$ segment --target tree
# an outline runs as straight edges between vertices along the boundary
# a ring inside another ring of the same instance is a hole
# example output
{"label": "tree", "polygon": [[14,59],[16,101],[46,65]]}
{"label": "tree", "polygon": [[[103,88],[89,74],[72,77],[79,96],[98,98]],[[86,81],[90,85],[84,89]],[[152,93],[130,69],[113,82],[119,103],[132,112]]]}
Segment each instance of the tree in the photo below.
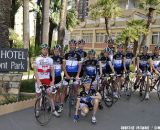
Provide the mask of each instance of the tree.
{"label": "tree", "polygon": [[[146,16],[147,16],[147,19],[146,28],[149,32],[150,27],[153,22],[154,17],[154,13],[155,15],[159,9],[160,5],[160,0],[141,0],[140,3],[140,8],[147,10],[147,12],[148,12]],[[140,45],[140,49],[143,44],[144,46],[147,36],[147,34],[143,34],[143,38],[141,44]]]}
{"label": "tree", "polygon": [[104,18],[105,20],[105,24],[106,32],[109,42],[113,40],[112,39],[109,31],[109,20],[112,19],[113,19],[120,15],[121,11],[120,7],[118,7],[118,0],[97,0],[97,2],[96,3],[91,5],[90,7],[89,16],[95,20],[100,18]]}
{"label": "tree", "polygon": [[[29,23],[29,0],[23,0],[23,40],[24,48],[29,50],[30,35],[29,34],[30,30],[28,29],[30,28]],[[30,59],[31,58],[27,57],[27,62],[28,74],[28,78],[29,80],[30,70],[30,65],[29,67],[30,63]]]}
{"label": "tree", "polygon": [[119,43],[119,42],[125,45],[125,49],[127,48],[128,44],[133,43],[134,43],[134,54],[136,54],[138,46],[138,41],[140,37],[141,34],[146,34],[147,32],[146,27],[145,29],[145,24],[144,20],[131,20],[127,22],[127,24],[126,28],[123,29],[121,34],[116,37],[116,42]]}
{"label": "tree", "polygon": [[24,48],[29,49],[29,36],[30,38],[29,33],[29,27],[30,29],[29,22],[29,0],[23,0],[23,38]]}
{"label": "tree", "polygon": [[65,35],[66,23],[67,8],[67,0],[61,0],[61,4],[60,15],[60,21],[58,29],[58,45],[59,43],[62,47],[63,49],[63,44]]}
{"label": "tree", "polygon": [[42,43],[44,43],[48,44],[49,32],[49,10],[50,0],[43,0],[43,6],[42,21]]}
{"label": "tree", "polygon": [[41,36],[41,32],[42,24],[41,25],[42,21],[42,0],[37,0],[37,7],[34,9],[33,10],[36,14],[36,29],[35,44],[35,50],[38,48],[41,43],[41,38],[42,40]]}
{"label": "tree", "polygon": [[60,0],[51,0],[50,9],[50,15],[49,20],[50,24],[49,31],[49,46],[51,49],[52,38],[53,34],[53,30],[58,28],[59,18],[60,3]]}
{"label": "tree", "polygon": [[67,30],[71,30],[76,27],[77,23],[78,25],[78,20],[76,16],[76,13],[74,9],[69,9],[68,11],[67,9],[66,23],[66,28]]}
{"label": "tree", "polygon": [[10,17],[11,1],[9,0],[0,0],[0,43],[1,41],[0,47],[4,48],[8,48],[9,46],[9,33]]}

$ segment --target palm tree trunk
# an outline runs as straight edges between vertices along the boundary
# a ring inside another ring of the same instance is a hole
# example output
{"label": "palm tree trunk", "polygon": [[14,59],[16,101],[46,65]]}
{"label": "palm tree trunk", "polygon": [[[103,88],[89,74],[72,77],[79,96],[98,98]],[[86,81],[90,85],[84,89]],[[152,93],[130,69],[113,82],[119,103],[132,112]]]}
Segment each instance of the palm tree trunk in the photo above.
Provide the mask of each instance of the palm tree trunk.
{"label": "palm tree trunk", "polygon": [[109,37],[110,37],[109,28],[108,26],[109,22],[108,18],[105,17],[105,20],[106,32],[108,36]]}
{"label": "palm tree trunk", "polygon": [[50,18],[49,23],[50,21],[49,34],[49,43],[48,41],[49,45],[49,48],[51,48],[52,39],[53,33],[53,31],[57,26]]}
{"label": "palm tree trunk", "polygon": [[[149,8],[148,15],[147,14],[148,19],[147,20],[146,29],[149,31],[151,23],[152,23],[153,19],[153,14],[155,9],[151,8]],[[141,48],[144,44],[145,45],[146,40],[147,38],[147,34],[143,34],[143,38],[139,48],[139,53]]]}
{"label": "palm tree trunk", "polygon": [[[29,41],[30,43],[29,38],[30,37],[29,34],[30,30],[28,29],[30,28],[29,23],[29,0],[23,0],[23,41],[24,47],[26,50],[27,48],[29,52]],[[30,69],[29,64],[30,66],[29,62],[30,64],[30,59],[28,56],[27,61],[27,65],[28,69],[27,67],[28,73],[28,78],[29,80],[29,75]]]}
{"label": "palm tree trunk", "polygon": [[127,50],[128,43],[129,41],[129,37],[126,37],[125,42],[125,50]]}
{"label": "palm tree trunk", "polygon": [[[14,31],[15,19],[15,12],[16,0],[12,0],[12,5],[11,6],[12,10],[10,12],[11,16],[10,14],[10,29],[11,27]],[[10,45],[10,48],[14,47],[13,46],[13,40],[11,40],[9,41]]]}
{"label": "palm tree trunk", "polygon": [[138,41],[135,40],[134,43],[134,45],[133,52],[135,56],[137,53],[138,45]]}
{"label": "palm tree trunk", "polygon": [[44,43],[48,44],[48,40],[49,36],[48,38],[49,34],[49,10],[50,0],[43,0],[43,11],[42,15],[43,13],[42,22],[42,43]]}
{"label": "palm tree trunk", "polygon": [[29,27],[29,0],[23,0],[23,38],[24,48],[29,49],[29,30],[30,32]]}
{"label": "palm tree trunk", "polygon": [[[37,12],[36,17],[36,30],[35,43],[35,49],[40,45],[42,37],[41,39],[41,26],[42,28],[41,23],[41,19],[40,12],[43,12],[41,11],[39,12]],[[41,3],[41,0],[38,0],[37,2],[37,6],[40,7]]]}
{"label": "palm tree trunk", "polygon": [[5,48],[9,48],[9,31],[10,21],[10,17],[11,1],[9,0],[0,0],[0,47]]}
{"label": "palm tree trunk", "polygon": [[111,36],[110,37],[109,26],[109,19],[105,17],[105,24],[106,28],[107,38],[105,40],[106,43],[110,44],[114,44],[114,42]]}
{"label": "palm tree trunk", "polygon": [[62,46],[62,50],[63,50],[63,46],[65,34],[66,24],[66,20],[67,10],[66,12],[67,8],[67,0],[61,0],[61,5],[62,7],[60,11],[60,22],[58,30],[58,43]]}

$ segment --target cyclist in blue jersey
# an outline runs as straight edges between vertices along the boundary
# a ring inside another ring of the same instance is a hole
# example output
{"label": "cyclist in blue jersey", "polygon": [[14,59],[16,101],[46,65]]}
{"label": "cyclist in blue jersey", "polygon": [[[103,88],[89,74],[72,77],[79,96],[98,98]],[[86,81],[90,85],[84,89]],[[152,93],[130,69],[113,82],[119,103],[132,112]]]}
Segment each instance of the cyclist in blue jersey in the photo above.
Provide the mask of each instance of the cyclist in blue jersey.
{"label": "cyclist in blue jersey", "polygon": [[104,75],[112,73],[115,73],[114,70],[110,57],[111,52],[112,53],[110,48],[106,48],[102,51],[104,52],[104,56],[100,58],[102,59],[99,60],[100,71],[100,75]]}
{"label": "cyclist in blue jersey", "polygon": [[93,123],[96,123],[97,122],[96,118],[96,114],[98,109],[99,103],[101,99],[101,97],[100,93],[96,91],[97,90],[91,88],[91,81],[92,83],[91,79],[85,79],[83,85],[83,89],[80,93],[77,99],[76,108],[74,117],[74,121],[78,121],[79,120],[79,116],[78,112],[79,110],[81,111],[81,115],[84,116],[86,116],[90,110],[94,110],[93,111],[91,122]]}
{"label": "cyclist in blue jersey", "polygon": [[[148,47],[147,46],[143,46],[142,49],[142,54],[140,54],[137,58],[137,71],[143,73],[147,73],[147,77],[146,75],[147,79],[147,85],[146,88],[147,86],[147,91],[145,99],[148,100],[149,98],[149,77],[151,69],[151,58],[149,54],[148,53]],[[137,77],[134,87],[134,89],[137,89],[138,88],[137,84],[136,84],[139,79],[139,77]],[[142,90],[140,90],[140,96],[142,96]]]}
{"label": "cyclist in blue jersey", "polygon": [[[133,53],[133,46],[132,45],[128,45],[127,48],[127,52],[124,57],[124,68],[125,72],[130,72],[130,66],[132,63],[135,67],[135,57]],[[133,69],[133,71],[134,71],[134,70]]]}
{"label": "cyclist in blue jersey", "polygon": [[[83,63],[85,60],[87,56],[87,53],[83,50],[85,43],[86,42],[82,39],[78,41],[78,49],[76,51],[81,57],[81,62]],[[81,78],[83,75],[83,69],[81,69],[80,76]]]}
{"label": "cyclist in blue jersey", "polygon": [[58,108],[58,112],[62,112],[63,110],[63,101],[61,101],[61,97],[60,90],[62,86],[62,67],[63,59],[60,55],[61,47],[58,43],[57,45],[53,47],[53,52],[54,54],[51,58],[53,59],[54,69],[55,79],[54,83],[56,87],[57,88],[58,88],[56,95],[56,104]]}
{"label": "cyclist in blue jersey", "polygon": [[152,71],[158,75],[159,77],[160,75],[160,46],[155,46],[154,53],[151,57],[152,61],[151,59]]}
{"label": "cyclist in blue jersey", "polygon": [[[114,88],[116,89],[120,89],[120,88],[122,85],[122,77],[124,69],[124,58],[123,49],[123,45],[121,44],[120,43],[117,47],[117,53],[115,53],[115,55],[113,57],[113,63],[114,69],[116,74],[119,75],[116,79],[116,80],[118,84],[119,88]],[[115,92],[113,93],[114,97],[118,98],[119,97],[118,92]]]}
{"label": "cyclist in blue jersey", "polygon": [[74,83],[74,91],[75,97],[76,97],[78,93],[79,79],[80,74],[81,70],[81,59],[80,55],[76,52],[76,44],[77,44],[75,40],[71,40],[70,42],[69,40],[69,48],[70,48],[69,52],[65,54],[63,62],[64,77],[65,79],[63,83],[64,87],[63,86],[64,90],[63,88],[62,102],[64,102],[65,96],[64,94],[66,94],[67,86],[69,82],[71,77],[74,77],[75,78]]}
{"label": "cyclist in blue jersey", "polygon": [[88,51],[88,58],[84,63],[83,61],[84,76],[85,78],[86,76],[92,79],[92,86],[95,90],[97,85],[96,77],[98,72],[97,71],[98,64],[98,60],[95,59],[95,54],[96,54],[95,50],[92,49]]}

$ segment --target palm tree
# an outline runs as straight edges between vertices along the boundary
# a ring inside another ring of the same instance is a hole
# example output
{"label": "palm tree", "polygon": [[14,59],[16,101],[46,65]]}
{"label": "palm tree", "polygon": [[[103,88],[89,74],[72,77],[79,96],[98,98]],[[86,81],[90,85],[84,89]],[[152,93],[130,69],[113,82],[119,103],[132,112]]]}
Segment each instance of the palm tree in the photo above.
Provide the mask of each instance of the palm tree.
{"label": "palm tree", "polygon": [[103,18],[105,19],[105,23],[106,33],[109,39],[112,39],[110,35],[109,28],[109,20],[112,19],[113,19],[120,15],[121,11],[120,7],[118,7],[118,0],[96,0],[98,1],[94,4],[90,6],[89,16],[95,20],[96,19]]}
{"label": "palm tree", "polygon": [[42,43],[44,43],[48,44],[49,30],[49,10],[50,0],[43,0],[43,6],[42,21]]}
{"label": "palm tree", "polygon": [[61,4],[60,17],[60,21],[58,29],[58,45],[59,43],[62,47],[63,49],[63,44],[65,35],[66,23],[67,8],[67,0],[61,0]]}
{"label": "palm tree", "polygon": [[50,15],[49,20],[50,24],[49,29],[49,47],[51,48],[52,39],[53,31],[54,30],[58,28],[59,18],[60,3],[60,0],[51,0],[50,9]]}
{"label": "palm tree", "polygon": [[141,34],[145,34],[147,33],[147,29],[145,28],[145,24],[144,20],[132,20],[128,21],[126,28],[123,29],[121,34],[116,37],[116,41],[117,43],[121,42],[121,43],[125,44],[125,50],[126,48],[127,47],[129,43],[134,43],[134,54],[136,54],[138,46],[138,41]]}
{"label": "palm tree", "polygon": [[9,33],[10,17],[11,1],[9,0],[0,0],[0,44],[1,42],[0,47],[4,48],[8,48],[9,46]]}
{"label": "palm tree", "polygon": [[66,29],[71,31],[74,27],[75,28],[78,23],[78,19],[77,19],[75,10],[73,9],[69,9],[68,11],[67,9],[66,23]]}
{"label": "palm tree", "polygon": [[[160,0],[141,0],[140,3],[140,8],[147,10],[148,14],[147,12],[147,19],[146,28],[149,32],[150,27],[153,22],[155,12],[156,14],[159,9],[160,4]],[[146,38],[147,38],[147,34],[143,34],[143,38],[141,43],[140,46],[140,47],[145,44]]]}

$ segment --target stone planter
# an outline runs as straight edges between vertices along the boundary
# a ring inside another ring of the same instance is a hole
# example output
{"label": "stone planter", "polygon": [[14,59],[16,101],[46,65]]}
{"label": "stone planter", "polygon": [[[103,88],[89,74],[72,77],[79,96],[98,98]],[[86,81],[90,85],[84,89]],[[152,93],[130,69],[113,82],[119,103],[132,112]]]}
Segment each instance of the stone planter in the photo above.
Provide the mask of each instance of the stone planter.
{"label": "stone planter", "polygon": [[18,102],[8,104],[2,105],[0,107],[0,116],[6,114],[13,112],[19,111],[27,108],[33,107],[35,103],[36,98],[32,99],[31,99]]}

